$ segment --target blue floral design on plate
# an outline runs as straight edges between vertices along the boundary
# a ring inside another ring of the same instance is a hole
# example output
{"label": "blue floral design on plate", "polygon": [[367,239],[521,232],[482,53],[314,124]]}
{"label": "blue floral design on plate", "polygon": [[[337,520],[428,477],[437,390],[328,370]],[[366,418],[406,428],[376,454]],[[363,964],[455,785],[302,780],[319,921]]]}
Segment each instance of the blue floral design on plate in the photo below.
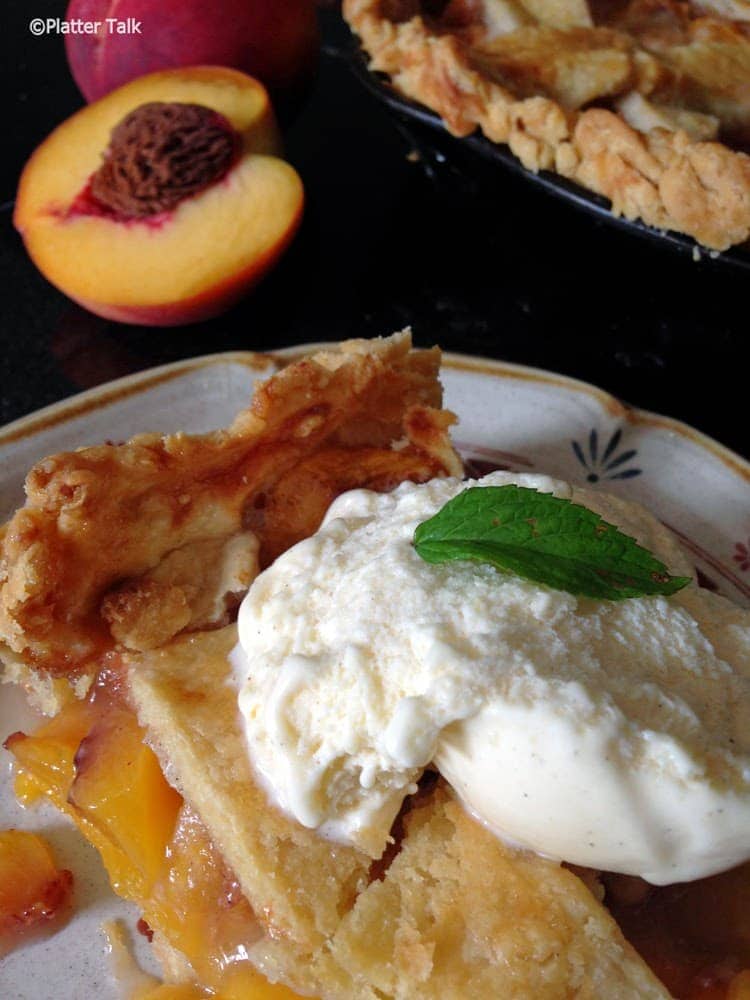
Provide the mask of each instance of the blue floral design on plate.
{"label": "blue floral design on plate", "polygon": [[619,428],[613,432],[603,449],[601,449],[598,431],[593,427],[584,445],[575,440],[570,441],[575,457],[586,471],[586,480],[590,483],[596,483],[605,480],[621,480],[630,479],[642,474],[642,470],[629,464],[637,455],[637,449],[628,449],[617,452],[622,438],[622,429]]}

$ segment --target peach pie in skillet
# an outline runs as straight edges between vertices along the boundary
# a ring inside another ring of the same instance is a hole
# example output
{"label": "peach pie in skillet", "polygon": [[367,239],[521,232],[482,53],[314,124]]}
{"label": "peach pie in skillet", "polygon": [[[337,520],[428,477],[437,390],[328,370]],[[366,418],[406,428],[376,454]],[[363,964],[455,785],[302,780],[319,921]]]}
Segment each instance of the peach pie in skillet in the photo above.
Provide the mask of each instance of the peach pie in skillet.
{"label": "peach pie in skillet", "polygon": [[[382,340],[348,342],[291,364],[257,388],[251,404],[228,429],[201,437],[148,435],[47,458],[29,472],[26,503],[3,529],[0,567],[0,652],[7,680],[21,684],[50,717],[36,732],[9,736],[20,800],[51,799],[100,851],[115,891],[139,905],[167,978],[230,1000],[313,997],[335,1000],[534,998],[750,998],[750,946],[749,739],[750,613],[694,585],[690,564],[669,532],[637,505],[540,476],[496,472],[471,485],[480,498],[501,490],[592,519],[598,533],[624,531],[662,565],[651,584],[682,588],[672,595],[597,601],[467,561],[437,565],[416,555],[414,524],[468,491],[448,431],[455,418],[441,407],[438,350],[413,350],[407,332]],[[531,516],[524,527],[534,538],[542,522]],[[562,795],[556,823],[544,817]]]}
{"label": "peach pie in skillet", "polygon": [[463,137],[478,129],[493,142],[506,143],[528,171],[552,170],[609,199],[615,214],[688,235],[710,249],[724,250],[750,237],[750,11],[748,0],[344,0],[344,14],[370,58],[370,69],[387,74],[397,91],[439,113],[450,132]]}

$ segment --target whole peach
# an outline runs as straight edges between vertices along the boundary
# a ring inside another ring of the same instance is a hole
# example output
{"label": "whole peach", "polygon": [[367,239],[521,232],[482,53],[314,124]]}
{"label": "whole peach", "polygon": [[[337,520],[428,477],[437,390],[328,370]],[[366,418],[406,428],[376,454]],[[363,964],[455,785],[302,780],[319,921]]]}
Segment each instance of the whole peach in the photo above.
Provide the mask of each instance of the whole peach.
{"label": "whole peach", "polygon": [[[65,36],[68,60],[74,79],[87,101],[95,100],[135,77],[157,70],[198,64],[227,66],[245,71],[276,91],[287,90],[302,81],[314,68],[319,42],[315,0],[178,0],[177,0],[71,0],[65,18],[79,29]],[[79,30],[92,22],[99,22],[95,34]]]}

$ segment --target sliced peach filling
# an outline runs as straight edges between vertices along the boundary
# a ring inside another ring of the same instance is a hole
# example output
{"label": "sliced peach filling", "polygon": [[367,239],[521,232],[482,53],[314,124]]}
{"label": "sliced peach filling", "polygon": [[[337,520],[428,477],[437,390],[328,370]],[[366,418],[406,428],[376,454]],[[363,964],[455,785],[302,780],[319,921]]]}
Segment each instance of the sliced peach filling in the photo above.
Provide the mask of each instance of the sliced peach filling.
{"label": "sliced peach filling", "polygon": [[[122,699],[112,692],[111,676],[103,678],[90,700],[72,703],[30,737],[18,732],[5,742],[17,761],[16,793],[22,802],[31,803],[44,795],[74,820],[79,829],[100,852],[115,891],[140,906],[147,925],[187,957],[200,984],[226,1000],[289,1000],[297,995],[285,987],[271,984],[251,965],[246,948],[262,933],[248,902],[211,841],[204,826],[165,779],[155,754],[143,741],[144,733]],[[184,996],[174,987],[166,987],[154,997]]]}
{"label": "sliced peach filling", "polygon": [[[72,818],[102,856],[115,891],[140,906],[147,925],[188,958],[200,984],[226,1000],[283,1000],[297,996],[285,987],[271,984],[252,967],[246,951],[262,931],[242,891],[211,841],[203,824],[165,779],[154,752],[142,742],[144,733],[118,690],[117,671],[103,672],[90,700],[72,703],[30,737],[17,732],[6,741],[17,762],[16,793],[27,804],[44,795]],[[750,1000],[750,863],[722,875],[683,885],[652,889],[640,881],[605,874],[606,902],[625,934],[673,994],[681,1000]],[[180,993],[183,987],[163,987],[152,1000],[200,996],[197,992]]]}
{"label": "sliced peach filling", "polygon": [[0,832],[0,956],[15,947],[28,932],[57,917],[69,901],[73,879],[70,871],[58,869],[50,847],[42,837],[29,832],[12,829]]}
{"label": "sliced peach filling", "polygon": [[[640,880],[619,876],[604,876],[607,891],[605,902],[628,939],[674,996],[682,1000],[750,1000],[750,862],[727,872],[694,882],[651,888]],[[629,898],[628,887],[641,886],[641,893]]]}

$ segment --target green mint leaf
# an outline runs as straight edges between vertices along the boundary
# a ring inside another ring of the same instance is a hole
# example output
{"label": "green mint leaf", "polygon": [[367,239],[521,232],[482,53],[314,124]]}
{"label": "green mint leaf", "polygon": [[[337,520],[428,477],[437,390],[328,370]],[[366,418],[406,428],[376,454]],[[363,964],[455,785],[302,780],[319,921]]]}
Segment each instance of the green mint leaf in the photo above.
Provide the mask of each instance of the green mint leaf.
{"label": "green mint leaf", "polygon": [[670,595],[686,586],[692,579],[670,575],[665,565],[633,539],[592,511],[571,501],[515,485],[468,488],[450,501],[434,516],[417,527],[414,537],[415,550],[428,563],[440,563],[453,560],[473,560],[487,563],[525,579],[574,594],[599,599],[617,600],[652,595]]}

